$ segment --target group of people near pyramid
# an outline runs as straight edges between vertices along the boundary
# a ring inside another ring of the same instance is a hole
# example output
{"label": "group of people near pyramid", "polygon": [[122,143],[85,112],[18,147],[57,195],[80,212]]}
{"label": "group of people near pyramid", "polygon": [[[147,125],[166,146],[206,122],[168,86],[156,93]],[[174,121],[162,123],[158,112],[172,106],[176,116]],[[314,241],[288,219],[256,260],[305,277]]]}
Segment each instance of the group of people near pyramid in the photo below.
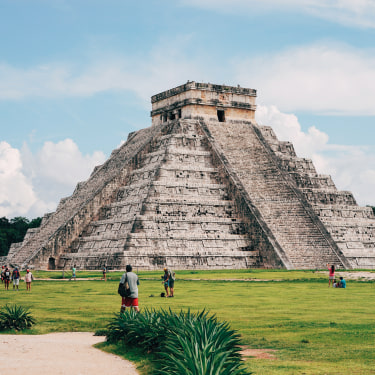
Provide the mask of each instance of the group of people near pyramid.
{"label": "group of people near pyramid", "polygon": [[[121,311],[124,312],[128,306],[128,308],[134,308],[135,311],[139,312],[138,295],[138,290],[139,280],[137,275],[132,270],[132,266],[127,264],[126,268],[126,272],[122,275],[119,286],[119,293],[122,298],[121,307]],[[163,281],[162,281],[166,294],[162,293],[161,296],[169,297],[174,297],[174,292],[175,272],[168,268],[164,268],[164,274],[162,277]]]}
{"label": "group of people near pyramid", "polygon": [[[19,283],[21,278],[21,274],[18,268],[19,267],[14,267],[12,271],[7,265],[3,265],[2,267],[1,274],[1,282],[4,284],[5,290],[9,290],[9,286],[12,280],[13,286],[13,290],[19,291]],[[26,284],[26,289],[27,291],[31,291],[31,283],[34,279],[32,272],[28,269],[27,268],[25,276],[24,274],[24,280]]]}
{"label": "group of people near pyramid", "polygon": [[345,279],[341,276],[339,280],[336,280],[335,271],[335,265],[331,265],[327,264],[327,267],[329,271],[329,281],[328,286],[329,288],[332,283],[332,287],[337,288],[346,288],[346,283]]}

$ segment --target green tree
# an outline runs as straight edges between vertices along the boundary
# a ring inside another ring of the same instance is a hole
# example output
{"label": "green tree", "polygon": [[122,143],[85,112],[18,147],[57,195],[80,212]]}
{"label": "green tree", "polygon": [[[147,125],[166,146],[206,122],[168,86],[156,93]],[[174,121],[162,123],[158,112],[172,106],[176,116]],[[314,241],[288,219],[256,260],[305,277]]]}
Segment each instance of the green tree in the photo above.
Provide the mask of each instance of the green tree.
{"label": "green tree", "polygon": [[30,221],[24,217],[16,217],[10,220],[3,216],[0,220],[0,256],[5,256],[8,254],[10,247],[12,243],[22,242],[27,230],[30,228],[35,228],[40,226],[42,219],[40,217],[33,219]]}

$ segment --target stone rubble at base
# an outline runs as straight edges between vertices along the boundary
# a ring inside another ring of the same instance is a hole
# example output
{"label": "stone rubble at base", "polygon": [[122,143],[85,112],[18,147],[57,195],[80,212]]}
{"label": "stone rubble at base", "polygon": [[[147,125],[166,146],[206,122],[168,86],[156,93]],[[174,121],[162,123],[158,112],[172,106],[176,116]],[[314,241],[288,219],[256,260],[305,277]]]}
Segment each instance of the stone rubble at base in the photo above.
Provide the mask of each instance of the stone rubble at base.
{"label": "stone rubble at base", "polygon": [[152,97],[152,126],[130,134],[126,143],[112,152],[111,157],[102,165],[96,167],[87,181],[79,183],[71,197],[62,199],[55,212],[44,215],[41,226],[28,232],[22,244],[13,244],[7,258],[8,264],[41,269],[67,269],[75,263],[78,269],[98,269],[105,265],[110,269],[124,269],[127,263],[145,269],[159,269],[165,265],[178,269],[234,269],[256,267],[298,269],[325,269],[327,262],[342,268],[375,268],[375,217],[370,207],[359,207],[351,193],[337,190],[330,176],[317,174],[311,160],[296,157],[292,143],[279,141],[270,127],[257,125],[254,119],[256,91],[244,88],[189,82],[185,84]]}

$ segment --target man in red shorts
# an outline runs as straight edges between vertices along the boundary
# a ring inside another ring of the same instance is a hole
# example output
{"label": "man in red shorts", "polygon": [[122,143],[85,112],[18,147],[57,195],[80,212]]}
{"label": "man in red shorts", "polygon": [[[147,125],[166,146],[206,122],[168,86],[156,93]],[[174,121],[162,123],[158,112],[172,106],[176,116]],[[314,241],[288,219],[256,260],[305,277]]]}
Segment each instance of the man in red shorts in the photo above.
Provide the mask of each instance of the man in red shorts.
{"label": "man in red shorts", "polygon": [[130,291],[130,295],[126,297],[122,297],[122,301],[121,310],[123,312],[125,311],[126,307],[133,307],[138,313],[139,311],[138,300],[138,289],[139,281],[138,276],[134,273],[132,271],[132,266],[127,264],[126,269],[126,273],[123,274],[120,283],[124,284],[127,283],[129,287]]}

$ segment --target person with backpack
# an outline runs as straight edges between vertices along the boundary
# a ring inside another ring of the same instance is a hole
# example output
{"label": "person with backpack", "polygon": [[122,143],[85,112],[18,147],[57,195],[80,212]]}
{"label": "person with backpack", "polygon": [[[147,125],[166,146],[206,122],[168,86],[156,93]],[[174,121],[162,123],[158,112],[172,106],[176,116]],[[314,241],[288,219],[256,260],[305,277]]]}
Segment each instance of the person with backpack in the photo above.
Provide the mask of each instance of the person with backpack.
{"label": "person with backpack", "polygon": [[10,284],[11,273],[8,267],[6,267],[4,273],[4,279],[5,289],[8,290],[9,290],[9,282]]}
{"label": "person with backpack", "polygon": [[127,307],[132,307],[135,311],[139,312],[138,295],[138,290],[139,280],[137,275],[132,271],[132,266],[127,264],[126,268],[126,272],[122,275],[118,291],[122,298],[121,308],[121,312],[125,312]]}
{"label": "person with backpack", "polygon": [[13,290],[15,290],[19,291],[19,285],[20,273],[17,267],[15,267],[12,273],[13,286]]}

